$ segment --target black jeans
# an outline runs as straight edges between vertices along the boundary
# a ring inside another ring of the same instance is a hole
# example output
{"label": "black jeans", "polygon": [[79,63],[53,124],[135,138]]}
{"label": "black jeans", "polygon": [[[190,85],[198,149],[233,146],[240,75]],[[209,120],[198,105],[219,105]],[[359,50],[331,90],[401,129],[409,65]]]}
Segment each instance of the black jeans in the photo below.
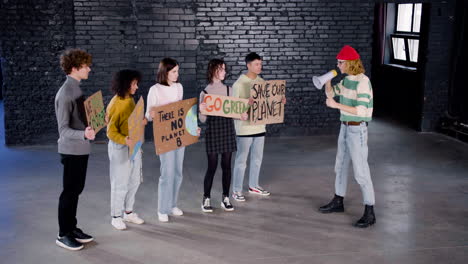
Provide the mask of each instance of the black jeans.
{"label": "black jeans", "polygon": [[[207,153],[208,161],[208,168],[204,180],[204,196],[210,198],[210,195],[214,176],[217,168],[218,162],[218,153]],[[229,192],[231,180],[231,160],[232,152],[221,153],[222,158],[221,162],[222,172],[222,176],[223,196],[229,196]]]}
{"label": "black jeans", "polygon": [[77,222],[76,215],[79,196],[83,190],[85,185],[87,167],[89,155],[73,155],[61,154],[61,162],[64,166],[63,175],[63,190],[60,196],[58,209],[59,231],[59,236],[63,236],[74,230],[76,228]]}

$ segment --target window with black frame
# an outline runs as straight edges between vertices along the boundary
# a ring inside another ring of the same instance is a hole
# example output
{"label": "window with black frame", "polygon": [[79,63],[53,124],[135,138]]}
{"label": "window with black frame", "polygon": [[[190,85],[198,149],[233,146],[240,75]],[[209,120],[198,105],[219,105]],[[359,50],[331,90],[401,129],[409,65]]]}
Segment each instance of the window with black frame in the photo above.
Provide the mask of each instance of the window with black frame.
{"label": "window with black frame", "polygon": [[413,3],[411,4],[396,4],[395,21],[395,30],[393,34],[390,34],[391,42],[390,40],[391,48],[391,64],[398,64],[406,66],[417,67],[418,58],[421,20],[422,7],[422,3]]}

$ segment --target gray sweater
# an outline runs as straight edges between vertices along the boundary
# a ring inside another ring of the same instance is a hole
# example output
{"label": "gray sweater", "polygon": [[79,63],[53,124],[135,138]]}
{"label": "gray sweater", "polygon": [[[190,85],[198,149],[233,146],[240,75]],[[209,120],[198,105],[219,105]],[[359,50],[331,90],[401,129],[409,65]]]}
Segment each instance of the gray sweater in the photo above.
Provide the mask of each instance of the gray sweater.
{"label": "gray sweater", "polygon": [[86,126],[86,116],[84,110],[84,97],[79,86],[81,82],[67,75],[64,83],[57,93],[55,99],[55,110],[57,121],[59,134],[58,145],[58,152],[62,154],[79,155],[85,155],[90,154],[91,149],[89,141],[84,136]]}

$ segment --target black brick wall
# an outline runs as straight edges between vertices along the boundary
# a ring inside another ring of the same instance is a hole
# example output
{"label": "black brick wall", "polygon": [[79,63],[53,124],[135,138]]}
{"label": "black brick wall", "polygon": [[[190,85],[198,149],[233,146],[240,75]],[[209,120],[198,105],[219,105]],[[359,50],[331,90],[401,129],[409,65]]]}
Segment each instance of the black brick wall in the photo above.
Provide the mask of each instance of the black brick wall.
{"label": "black brick wall", "polygon": [[0,26],[1,30],[0,45],[0,56],[4,59],[2,67],[5,74],[3,95],[4,99],[5,129],[6,144],[29,144],[56,140],[57,129],[54,111],[54,96],[64,79],[64,75],[58,66],[58,54],[67,47],[74,45],[73,15],[73,1],[28,0],[0,1]]}
{"label": "black brick wall", "polygon": [[433,131],[439,128],[441,118],[445,117],[448,107],[448,89],[450,82],[450,72],[453,54],[451,49],[453,38],[453,34],[457,34],[454,30],[455,1],[428,1],[431,3],[430,18],[430,23],[428,41],[428,49],[425,80],[424,86],[424,101],[422,114],[421,127],[421,131]]}
{"label": "black brick wall", "polygon": [[[82,83],[86,94],[102,89],[107,102],[110,98],[109,86],[112,73],[120,69],[129,67],[141,70],[145,76],[137,93],[146,97],[150,86],[154,84],[155,74],[158,63],[165,56],[175,57],[181,64],[181,78],[186,98],[197,96],[206,83],[205,76],[207,62],[210,58],[223,57],[228,63],[230,74],[226,82],[231,85],[245,69],[243,59],[247,52],[254,51],[264,56],[264,72],[262,76],[266,79],[286,79],[288,90],[287,119],[285,124],[268,126],[269,135],[294,135],[323,133],[336,130],[338,113],[325,107],[323,92],[313,88],[311,80],[313,75],[323,73],[335,66],[335,55],[344,44],[349,44],[357,48],[361,55],[368,73],[370,69],[374,1],[280,0],[185,0],[169,1],[119,0],[17,1],[5,0],[0,3],[0,25],[2,32],[0,39],[0,56],[5,59],[5,115],[7,144],[29,144],[55,140],[57,136],[53,104],[53,99],[64,78],[58,66],[58,54],[67,47],[80,47],[91,53],[94,59],[90,79]],[[424,106],[425,118],[431,120],[446,104],[441,98],[436,101],[431,99],[446,96],[440,87],[445,81],[430,79],[426,89],[432,103]],[[428,50],[436,53],[427,69],[429,78],[438,78],[432,73],[441,72],[436,63],[438,42],[437,32],[448,29],[443,27],[430,29],[434,31]],[[440,21],[434,19],[430,25],[437,25]]]}

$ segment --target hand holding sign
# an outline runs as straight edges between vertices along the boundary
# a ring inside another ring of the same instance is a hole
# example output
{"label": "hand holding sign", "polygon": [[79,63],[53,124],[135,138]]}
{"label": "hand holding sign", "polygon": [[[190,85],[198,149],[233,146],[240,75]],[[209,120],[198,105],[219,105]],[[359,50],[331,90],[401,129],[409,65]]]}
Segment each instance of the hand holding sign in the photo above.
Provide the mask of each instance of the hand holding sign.
{"label": "hand holding sign", "polygon": [[199,107],[201,113],[202,113],[206,112],[207,104],[204,102],[200,104]]}
{"label": "hand holding sign", "polygon": [[125,139],[126,145],[129,147],[133,147],[135,144],[135,142],[127,136]]}
{"label": "hand holding sign", "polygon": [[94,140],[95,138],[95,131],[90,127],[86,127],[84,136],[85,136],[86,139],[90,140]]}

